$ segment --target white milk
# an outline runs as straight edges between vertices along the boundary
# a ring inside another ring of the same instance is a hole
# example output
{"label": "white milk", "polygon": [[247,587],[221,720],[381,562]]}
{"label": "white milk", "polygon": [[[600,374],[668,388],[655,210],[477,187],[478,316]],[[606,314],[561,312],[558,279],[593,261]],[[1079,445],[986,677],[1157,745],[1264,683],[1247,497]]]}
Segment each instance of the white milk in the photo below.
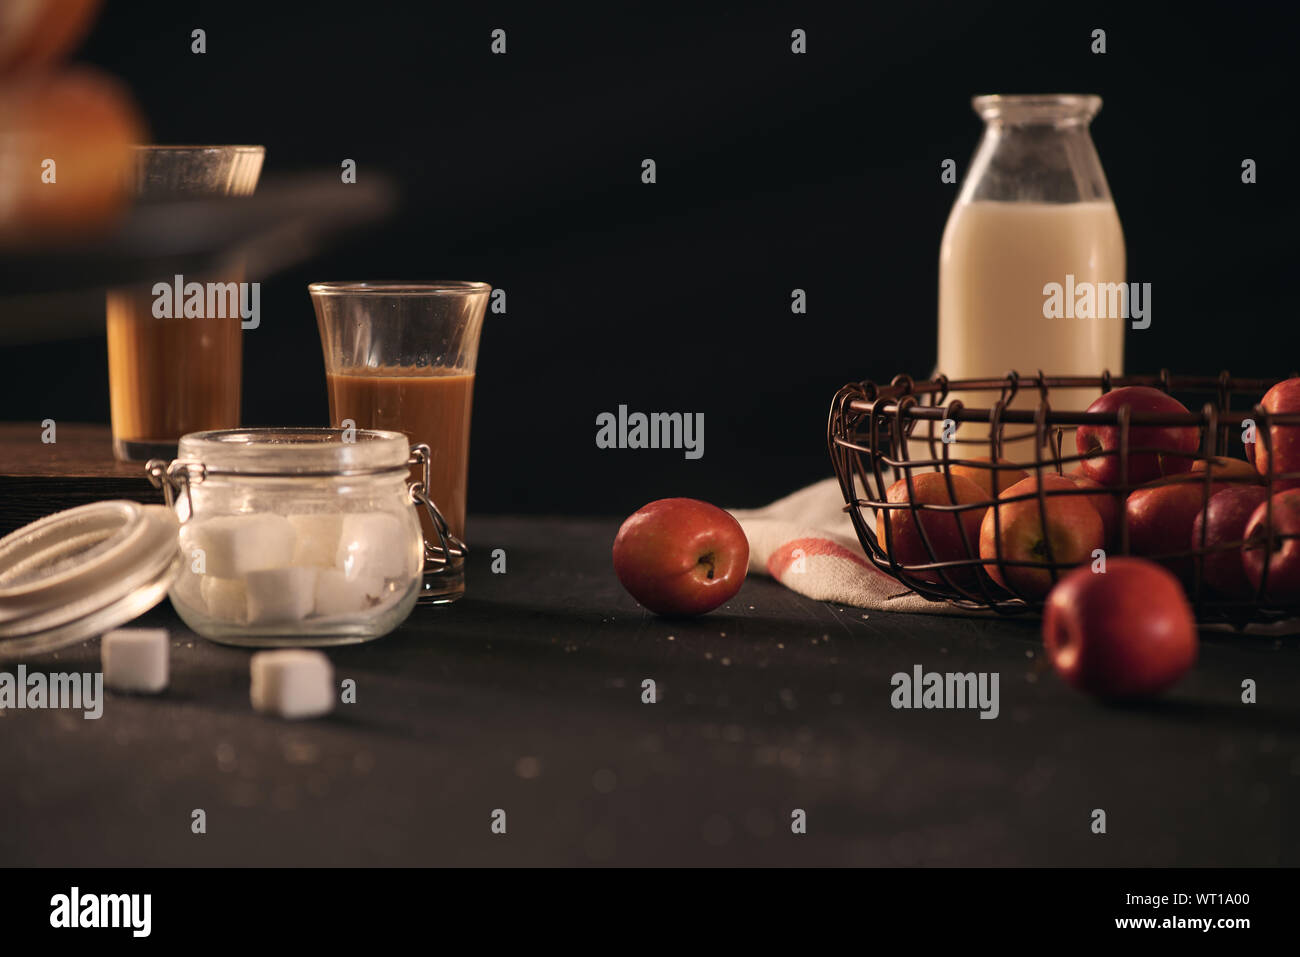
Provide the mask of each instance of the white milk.
{"label": "white milk", "polygon": [[[1122,318],[1044,318],[1045,285],[1053,282],[1064,285],[1069,274],[1078,282],[1125,282],[1125,243],[1115,205],[1109,201],[1065,203],[984,201],[958,202],[949,217],[940,250],[938,370],[950,378],[999,377],[1014,368],[1026,377],[1041,370],[1048,375],[1096,375],[1107,369],[1117,376],[1123,370],[1123,339],[1127,321]],[[1051,390],[1052,409],[1083,409],[1099,394],[1097,390]],[[986,408],[997,400],[997,393],[957,395],[965,404]],[[1023,389],[1014,407],[1034,407],[1039,398],[1036,388]],[[1032,447],[1024,442],[1008,448],[1010,458],[1032,458]],[[966,425],[961,438],[981,437],[988,431],[978,425]],[[1066,432],[1063,454],[1074,453],[1072,432]],[[1023,432],[1033,426],[1007,426],[1008,434]],[[985,454],[962,445],[961,456]]]}

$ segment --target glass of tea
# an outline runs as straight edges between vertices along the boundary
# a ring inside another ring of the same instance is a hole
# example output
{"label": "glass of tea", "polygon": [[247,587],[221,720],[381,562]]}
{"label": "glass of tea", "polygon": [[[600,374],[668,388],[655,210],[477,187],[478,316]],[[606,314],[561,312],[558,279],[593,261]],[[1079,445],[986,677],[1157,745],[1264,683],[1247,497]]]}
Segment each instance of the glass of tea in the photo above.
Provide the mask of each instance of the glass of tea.
{"label": "glass of tea", "polygon": [[[187,433],[238,427],[240,416],[243,324],[253,298],[245,281],[242,257],[237,253],[205,275],[166,275],[136,286],[111,290],[107,295],[106,324],[113,448],[118,460],[144,460],[156,457],[175,458],[178,439]],[[253,194],[259,178],[265,151],[263,146],[149,146],[135,147],[132,186],[138,203]]]}
{"label": "glass of tea", "polygon": [[331,423],[334,427],[401,431],[414,448],[427,445],[427,456],[412,468],[412,481],[423,483],[436,509],[420,508],[426,559],[420,603],[447,603],[463,596],[467,472],[473,387],[480,334],[491,287],[482,282],[434,281],[426,282],[326,282],[309,284],[324,354]]}

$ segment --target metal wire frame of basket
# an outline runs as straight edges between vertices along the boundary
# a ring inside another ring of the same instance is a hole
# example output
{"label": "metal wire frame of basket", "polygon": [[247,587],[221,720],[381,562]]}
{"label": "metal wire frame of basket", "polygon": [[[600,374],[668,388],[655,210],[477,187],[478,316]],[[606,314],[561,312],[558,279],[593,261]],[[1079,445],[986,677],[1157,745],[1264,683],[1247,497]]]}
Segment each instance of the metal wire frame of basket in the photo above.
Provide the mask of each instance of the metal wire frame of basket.
{"label": "metal wire frame of basket", "polygon": [[[1053,583],[1076,564],[1055,561],[1047,540],[1045,561],[1014,561],[1003,555],[998,534],[996,555],[984,558],[957,518],[967,557],[940,560],[917,512],[987,511],[994,501],[945,505],[886,500],[889,485],[903,477],[912,491],[914,471],[944,473],[950,502],[957,502],[950,469],[956,465],[992,471],[990,487],[1003,490],[999,477],[1003,470],[1022,470],[1033,476],[1060,472],[1091,454],[1062,455],[1064,433],[1081,425],[1109,425],[1119,429],[1118,449],[1104,454],[1118,455],[1120,482],[1107,490],[1117,496],[1119,536],[1111,554],[1130,555],[1129,531],[1123,506],[1130,492],[1149,483],[1129,483],[1129,454],[1152,453],[1207,460],[1226,455],[1231,433],[1240,434],[1247,419],[1255,423],[1256,440],[1271,452],[1274,427],[1300,427],[1300,414],[1271,414],[1255,403],[1277,380],[1233,379],[1226,371],[1215,377],[1175,377],[1165,370],[1153,376],[1029,376],[1012,372],[1001,378],[950,380],[943,376],[919,383],[902,374],[883,387],[868,381],[846,385],[834,397],[827,425],[828,449],[857,535],[872,564],[925,598],[965,608],[1016,614],[1042,610],[1043,599],[997,583],[987,574],[986,565],[1047,569]],[[1200,540],[1179,548],[1145,556],[1167,564],[1190,559],[1191,571],[1183,583],[1200,621],[1224,621],[1239,626],[1300,616],[1300,595],[1283,599],[1268,594],[1268,561],[1254,596],[1218,595],[1203,582],[1204,556],[1247,544],[1238,542],[1207,546],[1204,520]],[[1050,406],[1051,389],[1095,389],[1099,395],[1122,386],[1151,386],[1168,393],[1209,395],[1199,412],[1175,413],[1135,412],[1125,406],[1113,412],[1058,411]],[[896,561],[889,521],[882,542],[864,512],[877,514],[907,508],[930,561],[907,564]],[[1234,482],[1265,486],[1268,506],[1265,528],[1272,530],[1273,495],[1284,479],[1300,479],[1300,471],[1233,479],[1213,472],[1207,463],[1203,470],[1161,480],[1195,482],[1202,488],[1201,514],[1205,513],[1212,492]],[[1200,431],[1200,448],[1190,457],[1185,450],[1131,445],[1131,429],[1145,426],[1196,426]],[[1041,480],[1035,493],[999,500],[1002,504],[1036,497],[1045,527],[1048,496],[1097,494],[1089,489],[1045,489]],[[1033,442],[1033,461],[999,463],[1006,446]],[[998,393],[987,408],[967,408],[953,393]],[[1018,395],[1032,389],[1039,394],[1034,408],[1011,408]],[[1277,548],[1281,540],[1297,536],[1276,534],[1251,546]],[[1248,410],[1231,411],[1234,396],[1253,396]],[[908,449],[921,444],[929,458],[910,458]],[[978,423],[988,426],[981,438],[969,436]],[[962,446],[982,449],[969,455],[953,452]],[[1029,427],[1013,434],[1006,429],[1017,425]]]}

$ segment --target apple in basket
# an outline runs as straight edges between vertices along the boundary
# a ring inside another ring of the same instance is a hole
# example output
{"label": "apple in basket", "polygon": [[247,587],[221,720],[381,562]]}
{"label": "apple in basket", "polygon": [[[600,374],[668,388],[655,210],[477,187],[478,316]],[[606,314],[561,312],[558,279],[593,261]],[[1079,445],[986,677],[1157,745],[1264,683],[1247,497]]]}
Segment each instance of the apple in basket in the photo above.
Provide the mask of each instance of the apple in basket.
{"label": "apple in basket", "polygon": [[1244,460],[1230,457],[1218,457],[1213,460],[1212,468],[1207,459],[1199,459],[1193,464],[1188,477],[1203,478],[1202,473],[1210,467],[1215,491],[1231,485],[1242,484],[1260,485],[1261,481],[1259,474],[1251,463]]}
{"label": "apple in basket", "polygon": [[1191,548],[1201,549],[1204,534],[1203,581],[1218,594],[1232,598],[1249,598],[1255,591],[1246,574],[1241,543],[1245,540],[1246,526],[1256,510],[1268,497],[1265,486],[1248,484],[1220,488],[1210,499],[1203,515],[1199,510],[1192,525]]}
{"label": "apple in basket", "polygon": [[[1201,482],[1170,480],[1163,480],[1133,491],[1126,501],[1125,513],[1131,554],[1153,558],[1190,586],[1194,575],[1194,558],[1187,554],[1191,548],[1193,524],[1205,505],[1206,490]],[[1171,553],[1185,553],[1175,558]]]}
{"label": "apple in basket", "polygon": [[1109,560],[1104,573],[1094,573],[1089,566],[1069,571],[1051,593],[1045,606],[1042,630],[1045,648],[1054,668],[1065,681],[1080,690],[1105,698],[1132,698],[1157,694],[1176,682],[1196,661],[1198,640],[1193,611],[1177,579],[1164,568],[1145,559],[1120,556]]}
{"label": "apple in basket", "polygon": [[1265,598],[1277,601],[1300,601],[1300,487],[1280,492],[1257,506],[1246,526],[1242,558],[1246,574],[1253,591],[1258,593],[1267,564],[1267,581],[1263,593]]}
{"label": "apple in basket", "polygon": [[[978,507],[962,510],[945,510],[902,507],[877,510],[876,537],[880,545],[900,566],[911,566],[977,558],[980,523],[985,509]],[[951,474],[952,490],[950,494],[946,477],[940,472],[921,472],[911,476],[913,492],[909,494],[907,477],[895,481],[886,492],[886,501],[890,503],[939,506],[970,505],[987,505],[990,499],[973,481]],[[976,579],[975,565],[945,570],[953,584],[968,585]],[[907,571],[908,575],[929,583],[941,583],[945,580],[937,569]],[[933,558],[926,546],[926,539],[933,549]]]}
{"label": "apple in basket", "polygon": [[[990,501],[1007,488],[1027,477],[1027,473],[1009,460],[1002,458],[997,459],[997,465],[1002,467],[996,469],[992,467],[992,459],[988,457],[978,457],[967,461],[980,464],[951,466],[951,474],[970,480],[982,490]],[[997,486],[996,493],[994,489],[995,481]]]}
{"label": "apple in basket", "polygon": [[1094,490],[1095,494],[1081,496],[1098,511],[1103,523],[1104,546],[1109,546],[1115,543],[1119,528],[1121,496],[1077,470],[1066,475],[1077,487]]}
{"label": "apple in basket", "polygon": [[[1254,448],[1254,463],[1260,475],[1267,475],[1271,466],[1275,474],[1300,472],[1300,424],[1272,425],[1267,432],[1271,450],[1265,448],[1264,436],[1258,436]],[[1276,384],[1265,394],[1260,404],[1270,414],[1300,414],[1300,378],[1290,378]],[[1300,477],[1273,481],[1273,492],[1277,492],[1292,488],[1300,487]]]}
{"label": "apple in basket", "polygon": [[666,616],[688,616],[706,613],[730,600],[739,591],[748,570],[749,546],[745,533],[734,517],[722,509],[701,501],[685,498],[672,498],[653,501],[630,516],[620,527],[613,545],[613,565],[619,581],[638,602],[653,613]]}
{"label": "apple in basket", "polygon": [[[1191,469],[1199,442],[1199,429],[1195,426],[1129,426],[1129,448],[1159,449],[1163,451],[1131,452],[1127,455],[1129,485],[1140,485],[1161,477],[1186,472]],[[1121,481],[1120,430],[1118,425],[1080,425],[1075,435],[1080,454],[1090,456],[1082,460],[1082,470],[1086,476],[1106,486],[1117,486]],[[1088,407],[1087,412],[1115,413],[1126,406],[1133,412],[1188,413],[1186,407],[1166,393],[1150,387],[1130,386],[1116,389],[1101,396]]]}
{"label": "apple in basket", "polygon": [[[1092,561],[1094,550],[1104,546],[1104,526],[1100,514],[1085,495],[1051,493],[1076,492],[1080,487],[1067,476],[1048,474],[1042,480],[1045,507],[1041,510],[1038,496],[1039,480],[1032,475],[1003,492],[997,505],[988,509],[983,519],[980,535],[980,558],[1017,562],[1048,563],[1050,546],[1051,560],[1058,564],[1072,565]],[[989,561],[983,567],[997,583],[1027,599],[1041,598],[1052,589],[1053,579],[1049,568],[1005,564]],[[1018,501],[1002,501],[1029,495]],[[1058,568],[1057,575],[1064,575],[1065,571]]]}

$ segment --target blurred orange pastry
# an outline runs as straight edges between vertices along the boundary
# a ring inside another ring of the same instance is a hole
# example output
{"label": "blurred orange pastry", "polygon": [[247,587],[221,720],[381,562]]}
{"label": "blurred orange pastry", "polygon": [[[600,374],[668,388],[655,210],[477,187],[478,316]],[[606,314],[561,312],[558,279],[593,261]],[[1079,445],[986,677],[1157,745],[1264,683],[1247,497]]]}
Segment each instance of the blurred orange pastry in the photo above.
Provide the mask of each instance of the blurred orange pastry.
{"label": "blurred orange pastry", "polygon": [[63,56],[83,39],[94,20],[101,0],[3,0],[0,4],[0,77],[42,67]]}
{"label": "blurred orange pastry", "polygon": [[0,89],[0,242],[7,245],[81,237],[104,229],[113,222],[128,202],[133,144],[146,140],[144,121],[124,86],[113,78],[85,68],[74,68],[64,73],[10,79]]}

